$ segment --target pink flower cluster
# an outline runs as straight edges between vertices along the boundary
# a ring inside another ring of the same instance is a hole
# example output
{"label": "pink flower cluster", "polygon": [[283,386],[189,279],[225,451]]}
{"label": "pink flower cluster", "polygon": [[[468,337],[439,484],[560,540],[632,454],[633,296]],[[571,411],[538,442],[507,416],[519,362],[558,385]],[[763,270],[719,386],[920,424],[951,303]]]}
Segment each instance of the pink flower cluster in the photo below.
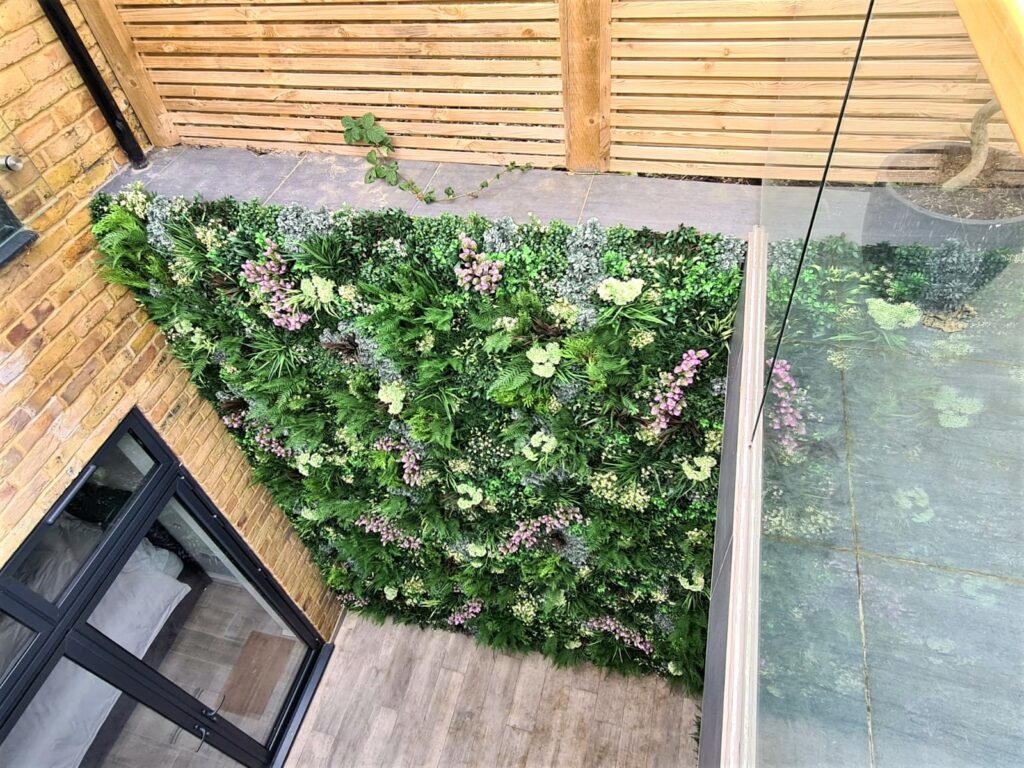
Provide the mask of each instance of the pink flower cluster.
{"label": "pink flower cluster", "polygon": [[265,305],[264,312],[274,325],[290,330],[299,330],[312,319],[310,315],[297,309],[289,300],[295,291],[294,283],[284,278],[288,271],[287,265],[278,253],[276,244],[269,240],[263,255],[264,260],[260,262],[248,260],[242,265],[242,276],[249,283],[256,286],[262,294],[261,298]]}
{"label": "pink flower cluster", "polygon": [[652,643],[640,633],[626,627],[612,617],[604,617],[590,620],[584,625],[587,629],[602,632],[607,632],[623,643],[649,655],[653,652]]}
{"label": "pink flower cluster", "polygon": [[356,521],[356,525],[362,528],[367,532],[379,535],[383,544],[396,543],[400,548],[408,550],[419,550],[422,545],[420,539],[407,534],[387,518],[377,513],[370,516],[362,515]]}
{"label": "pink flower cluster", "polygon": [[[770,387],[771,401],[766,415],[769,425],[777,434],[779,444],[790,454],[794,453],[798,446],[797,438],[806,435],[806,427],[803,414],[797,403],[800,393],[796,382],[791,373],[791,364],[783,359],[777,359],[772,369]],[[765,365],[772,366],[770,358]]]}
{"label": "pink flower cluster", "polygon": [[482,294],[493,294],[502,278],[501,270],[504,266],[504,262],[499,260],[491,260],[484,255],[476,253],[477,243],[463,233],[460,237],[461,253],[458,255],[463,264],[454,268],[457,277],[461,286],[468,290],[475,290]]}
{"label": "pink flower cluster", "polygon": [[364,607],[368,604],[367,600],[358,597],[351,592],[340,594],[339,599],[344,605],[355,608],[360,608]]}
{"label": "pink flower cluster", "polygon": [[449,616],[446,622],[451,626],[462,626],[480,614],[483,607],[482,601],[476,599],[472,599],[465,604],[462,608]]}
{"label": "pink flower cluster", "polygon": [[254,441],[260,449],[277,457],[283,459],[291,458],[292,450],[286,447],[279,441],[271,436],[271,427],[268,425],[260,425],[252,436]]}
{"label": "pink flower cluster", "polygon": [[240,429],[243,425],[247,411],[243,410],[237,410],[223,416],[222,419],[223,423],[230,429]]}
{"label": "pink flower cluster", "polygon": [[582,522],[582,516],[576,507],[558,507],[551,513],[532,520],[519,522],[516,531],[512,533],[508,541],[499,548],[499,552],[504,555],[514,554],[521,549],[530,549],[538,545],[540,534],[550,534],[567,529],[571,524]]}
{"label": "pink flower cluster", "polygon": [[423,457],[413,449],[405,439],[397,439],[389,437],[382,437],[375,442],[373,446],[375,450],[394,451],[402,452],[398,460],[403,466],[403,481],[411,487],[420,486],[423,482],[423,472],[421,466]]}
{"label": "pink flower cluster", "polygon": [[657,435],[668,428],[670,419],[680,416],[686,404],[683,391],[693,383],[697,370],[703,361],[709,357],[709,353],[704,349],[697,351],[690,349],[683,356],[682,361],[670,372],[662,372],[656,385],[654,398],[650,405],[650,413],[653,418],[650,428]]}

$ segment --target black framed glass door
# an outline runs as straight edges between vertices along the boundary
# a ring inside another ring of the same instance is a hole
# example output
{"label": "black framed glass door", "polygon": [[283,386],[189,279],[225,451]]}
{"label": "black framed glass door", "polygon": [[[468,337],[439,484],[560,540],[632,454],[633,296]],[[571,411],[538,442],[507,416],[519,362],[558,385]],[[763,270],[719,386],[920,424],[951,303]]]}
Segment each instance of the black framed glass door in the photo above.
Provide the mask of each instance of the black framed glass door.
{"label": "black framed glass door", "polygon": [[0,573],[0,765],[92,766],[215,765],[268,766],[283,749],[295,714],[330,649],[221,516],[203,492],[138,414],[131,414]]}

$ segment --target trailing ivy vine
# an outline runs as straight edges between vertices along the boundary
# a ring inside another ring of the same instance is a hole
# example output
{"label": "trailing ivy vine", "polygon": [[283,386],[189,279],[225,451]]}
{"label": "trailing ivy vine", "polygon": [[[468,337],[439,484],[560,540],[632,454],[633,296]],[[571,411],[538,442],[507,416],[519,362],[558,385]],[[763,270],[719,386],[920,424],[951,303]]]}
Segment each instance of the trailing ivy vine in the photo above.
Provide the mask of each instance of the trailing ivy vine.
{"label": "trailing ivy vine", "polygon": [[[389,158],[394,149],[393,140],[377,120],[372,112],[357,118],[349,116],[342,117],[345,142],[350,145],[371,147],[366,156],[369,166],[364,178],[367,184],[381,181],[410,193],[426,204],[437,202],[439,197],[433,188],[423,189],[412,179],[402,174],[398,162]],[[476,188],[459,193],[451,185],[443,189],[444,200],[450,201],[468,197],[474,197],[507,174],[532,170],[532,164],[521,165],[512,161],[490,177],[480,182]]]}

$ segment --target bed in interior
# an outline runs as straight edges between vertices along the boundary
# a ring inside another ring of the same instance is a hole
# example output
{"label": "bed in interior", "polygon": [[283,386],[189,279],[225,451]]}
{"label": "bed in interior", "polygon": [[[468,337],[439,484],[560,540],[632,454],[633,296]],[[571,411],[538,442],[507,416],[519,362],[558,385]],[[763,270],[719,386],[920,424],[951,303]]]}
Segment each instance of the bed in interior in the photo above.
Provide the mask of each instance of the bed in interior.
{"label": "bed in interior", "polygon": [[[55,667],[0,747],[0,765],[47,768],[75,768],[101,765],[108,749],[116,741],[136,703],[88,671],[65,661]],[[129,652],[158,668],[211,578],[158,522],[134,551],[90,617],[89,623]],[[47,546],[36,549],[22,572],[25,585],[39,593],[47,583],[66,584],[79,565],[95,550],[104,532],[102,524],[79,518],[70,507],[54,524],[59,535],[47,537]],[[0,659],[16,651],[18,625],[0,627]]]}

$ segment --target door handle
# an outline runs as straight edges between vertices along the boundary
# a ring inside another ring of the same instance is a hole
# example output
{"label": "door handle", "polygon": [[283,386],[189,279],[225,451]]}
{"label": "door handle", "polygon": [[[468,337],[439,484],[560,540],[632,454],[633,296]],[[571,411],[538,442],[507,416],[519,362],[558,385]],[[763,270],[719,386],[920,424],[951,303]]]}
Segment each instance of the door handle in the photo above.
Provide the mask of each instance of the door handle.
{"label": "door handle", "polygon": [[193,728],[194,731],[201,736],[200,742],[195,751],[198,753],[202,747],[208,734],[208,729],[200,724],[196,724]]}
{"label": "door handle", "polygon": [[202,713],[203,715],[212,720],[216,720],[220,709],[224,702],[227,694],[222,694],[220,701],[214,709],[207,708],[203,708]]}

